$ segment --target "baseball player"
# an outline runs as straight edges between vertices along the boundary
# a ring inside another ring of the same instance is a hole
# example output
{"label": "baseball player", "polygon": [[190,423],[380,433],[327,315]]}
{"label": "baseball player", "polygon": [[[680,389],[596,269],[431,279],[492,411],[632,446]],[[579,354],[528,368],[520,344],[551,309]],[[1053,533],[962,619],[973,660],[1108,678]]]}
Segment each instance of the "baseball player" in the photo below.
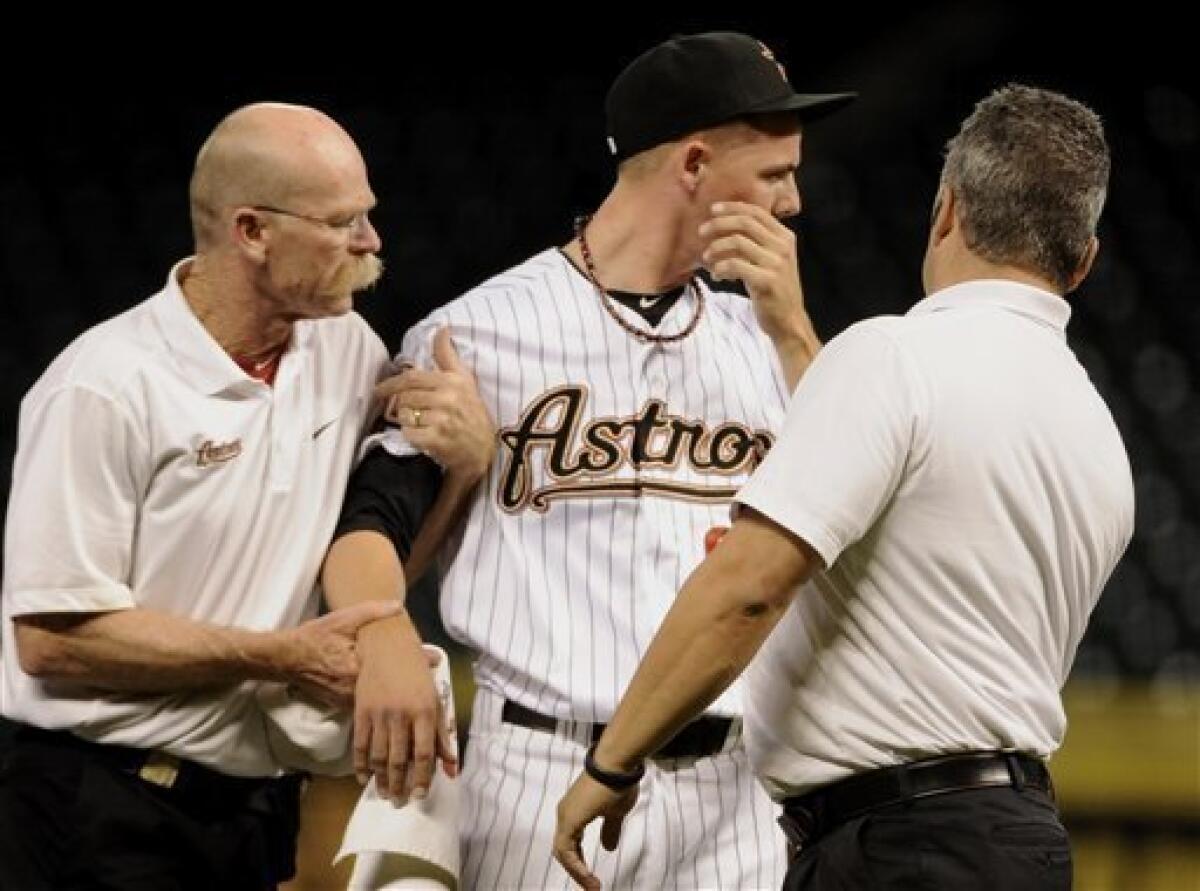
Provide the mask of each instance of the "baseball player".
{"label": "baseball player", "polygon": [[[799,212],[800,122],[845,105],[851,95],[796,95],[768,48],[744,34],[711,33],[672,39],[639,56],[616,80],[606,100],[611,149],[621,165],[614,189],[566,246],[544,251],[439,309],[405,335],[401,360],[428,368],[434,332],[447,325],[498,426],[499,449],[482,487],[474,494],[465,526],[444,552],[441,609],[448,632],[477,652],[475,700],[464,776],[462,886],[481,889],[567,888],[570,879],[551,857],[556,802],[577,772],[679,588],[728,519],[730,499],[771,445],[788,395],[819,346],[803,307],[793,235],[778,221]],[[784,873],[784,850],[769,800],[752,780],[741,739],[741,704],[735,688],[654,755],[637,809],[626,822],[626,846],[607,858],[594,835],[586,843],[607,886],[631,888],[777,888]],[[398,561],[388,531],[405,522],[404,479],[424,472],[413,442],[450,405],[414,371],[394,407],[399,426],[366,458],[352,481],[326,583],[395,587]],[[398,793],[428,772],[435,746],[426,712],[373,733],[367,755],[375,775],[387,771]],[[742,280],[750,300],[719,281]],[[362,675],[376,671],[368,657]]]}

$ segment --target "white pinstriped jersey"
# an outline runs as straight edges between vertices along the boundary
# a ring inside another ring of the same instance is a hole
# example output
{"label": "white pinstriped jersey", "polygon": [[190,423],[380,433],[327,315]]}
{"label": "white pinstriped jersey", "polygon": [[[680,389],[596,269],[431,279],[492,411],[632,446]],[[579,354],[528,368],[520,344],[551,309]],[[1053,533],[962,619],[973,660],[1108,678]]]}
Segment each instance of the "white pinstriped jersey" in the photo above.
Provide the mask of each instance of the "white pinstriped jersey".
{"label": "white pinstriped jersey", "polygon": [[[406,334],[400,359],[429,368],[433,334],[448,323],[459,354],[471,368],[501,436],[496,460],[475,497],[464,527],[443,555],[441,610],[448,632],[479,653],[476,680],[501,695],[545,714],[585,721],[607,721],[683,581],[703,557],[705,532],[728,523],[731,497],[752,472],[781,424],[788,396],[773,346],[757,326],[749,300],[735,293],[705,289],[706,309],[697,330],[681,341],[668,344],[642,343],[620,328],[607,313],[596,290],[559,250],[550,248],[438,309]],[[656,330],[665,334],[683,329],[696,309],[696,295],[688,291],[670,309]],[[717,714],[740,715],[740,695],[735,685],[709,709]],[[412,453],[399,430],[388,433],[387,448],[395,453]],[[644,329],[646,322],[623,306],[616,309]]]}

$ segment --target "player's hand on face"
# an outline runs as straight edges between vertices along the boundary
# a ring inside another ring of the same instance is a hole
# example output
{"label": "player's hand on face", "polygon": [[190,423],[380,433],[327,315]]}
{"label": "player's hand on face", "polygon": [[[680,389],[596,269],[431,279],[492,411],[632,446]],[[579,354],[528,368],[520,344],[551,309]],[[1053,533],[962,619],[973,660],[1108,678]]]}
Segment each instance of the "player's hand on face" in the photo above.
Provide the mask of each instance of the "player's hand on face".
{"label": "player's hand on face", "polygon": [[601,841],[606,850],[612,851],[616,849],[624,819],[635,805],[638,795],[638,785],[621,791],[612,790],[585,774],[579,776],[559,803],[557,810],[557,823],[553,844],[554,856],[577,884],[589,891],[599,891],[601,883],[591,871],[582,854],[582,840],[586,826],[602,816]]}
{"label": "player's hand on face", "polygon": [[454,744],[444,727],[441,704],[433,683],[430,660],[410,622],[406,618],[376,626],[360,636],[360,670],[354,696],[354,729],[352,749],[357,779],[363,784],[374,774],[379,795],[399,804],[411,796],[420,799],[427,795],[439,759],[447,776],[457,776],[457,756]]}
{"label": "player's hand on face", "polygon": [[490,466],[496,450],[495,426],[479,395],[474,376],[462,362],[454,348],[447,328],[442,328],[435,337],[433,355],[437,368],[429,371],[409,369],[378,384],[374,394],[385,402],[385,417],[400,424],[410,443],[433,458],[448,471],[473,480],[482,477]]}
{"label": "player's hand on face", "polygon": [[724,201],[713,204],[711,217],[700,226],[699,233],[703,241],[702,262],[716,280],[742,280],[753,302],[760,327],[769,337],[794,334],[798,326],[808,325],[798,268],[796,235],[765,209],[746,202]]}

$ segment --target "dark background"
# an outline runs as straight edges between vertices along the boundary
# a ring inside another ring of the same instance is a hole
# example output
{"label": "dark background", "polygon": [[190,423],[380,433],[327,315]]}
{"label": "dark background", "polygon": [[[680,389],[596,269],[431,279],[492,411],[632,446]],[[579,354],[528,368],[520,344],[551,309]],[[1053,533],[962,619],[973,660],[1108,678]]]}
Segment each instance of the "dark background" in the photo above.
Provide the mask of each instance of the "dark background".
{"label": "dark background", "polygon": [[251,22],[245,9],[188,9],[178,27],[108,18],[10,32],[0,88],[5,133],[0,151],[0,491],[7,492],[19,399],[50,359],[80,331],[158,290],[171,263],[191,251],[185,188],[195,151],[217,120],[239,104],[266,98],[314,104],[340,120],[362,146],[380,202],[375,218],[388,271],[382,288],[360,300],[360,309],[393,349],[407,326],[444,301],[545,246],[568,239],[572,217],[595,206],[610,186],[613,168],[605,152],[602,105],[607,84],[636,53],[672,33],[721,28],[743,29],[770,44],[800,91],[858,89],[861,101],[806,133],[801,184],[806,209],[799,221],[803,274],[812,316],[825,339],[863,316],[904,311],[920,294],[919,268],[943,144],[980,96],[1011,79],[1061,89],[1091,104],[1105,118],[1115,159],[1098,267],[1073,301],[1072,343],[1112,408],[1131,454],[1138,486],[1138,534],[1100,605],[1076,668],[1081,675],[1165,682],[1200,677],[1200,405],[1195,386],[1200,325],[1200,116],[1191,48],[1179,19],[1142,3],[1108,19],[1092,7],[991,3],[927,3],[870,12],[853,5],[717,16],[585,5],[535,15],[515,9],[483,16],[456,9],[388,12],[388,26],[358,8],[262,12]]}

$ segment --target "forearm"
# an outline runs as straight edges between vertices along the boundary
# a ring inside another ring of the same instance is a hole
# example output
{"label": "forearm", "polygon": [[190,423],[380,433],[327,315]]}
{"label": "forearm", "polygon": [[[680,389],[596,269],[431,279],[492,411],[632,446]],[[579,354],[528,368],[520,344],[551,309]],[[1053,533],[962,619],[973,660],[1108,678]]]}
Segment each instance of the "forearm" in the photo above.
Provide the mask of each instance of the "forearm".
{"label": "forearm", "polygon": [[808,317],[805,315],[797,321],[784,333],[773,333],[771,337],[789,392],[794,391],[803,375],[821,348],[821,343]]}
{"label": "forearm", "polygon": [[773,526],[739,520],[715,551],[690,576],[667,615],[604,734],[596,753],[598,763],[628,770],[667,742],[682,726],[697,715],[739,676],[786,610],[795,586],[812,572],[816,559],[807,546]]}
{"label": "forearm", "polygon": [[59,614],[24,617],[16,621],[17,648],[22,668],[38,678],[114,691],[156,693],[236,684],[246,680],[283,680],[288,678],[289,653],[285,638],[275,633],[251,631],[202,623],[148,609],[129,609],[83,616]]}
{"label": "forearm", "polygon": [[616,717],[608,725],[596,754],[601,764],[628,771],[666,743],[682,727],[697,716],[736,679],[773,624],[773,617],[765,613],[751,620],[732,612],[705,611],[697,616],[681,612],[697,605],[699,600],[685,589],[678,602],[679,612],[673,607],[626,693]]}
{"label": "forearm", "polygon": [[[407,589],[405,574],[394,544],[385,534],[369,529],[357,529],[337,538],[331,546],[322,568],[322,584],[326,601],[332,610],[371,600],[405,602]],[[420,637],[406,610],[394,616],[374,623],[359,630],[359,643],[370,649],[377,645],[388,646],[404,640],[419,646]]]}

